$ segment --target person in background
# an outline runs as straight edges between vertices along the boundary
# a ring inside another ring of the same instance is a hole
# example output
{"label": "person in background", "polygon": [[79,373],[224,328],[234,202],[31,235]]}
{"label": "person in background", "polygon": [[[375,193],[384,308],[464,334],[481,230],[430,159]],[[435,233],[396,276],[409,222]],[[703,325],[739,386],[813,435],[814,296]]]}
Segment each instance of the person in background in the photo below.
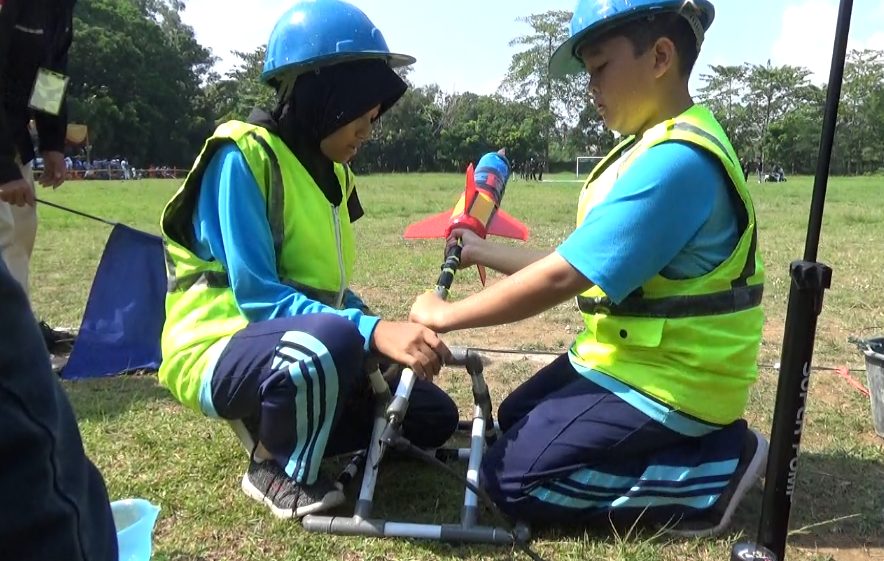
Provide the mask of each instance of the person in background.
{"label": "person in background", "polygon": [[[30,281],[30,263],[37,232],[33,165],[35,154],[28,125],[32,117],[36,124],[43,167],[39,182],[45,187],[57,188],[65,181],[66,171],[64,149],[67,122],[65,100],[67,55],[72,39],[74,0],[1,0],[0,5],[0,122],[0,253],[11,274],[28,294]],[[46,343],[50,350],[65,350],[73,340],[70,334],[54,330],[42,321],[40,325]]]}

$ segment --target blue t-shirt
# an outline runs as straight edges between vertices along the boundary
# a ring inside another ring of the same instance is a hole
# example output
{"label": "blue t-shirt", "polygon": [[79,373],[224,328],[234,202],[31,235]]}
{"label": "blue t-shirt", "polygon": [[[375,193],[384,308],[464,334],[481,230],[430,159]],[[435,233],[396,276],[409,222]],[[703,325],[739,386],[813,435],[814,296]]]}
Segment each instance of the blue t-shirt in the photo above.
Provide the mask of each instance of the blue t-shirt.
{"label": "blue t-shirt", "polygon": [[711,271],[731,254],[739,240],[737,204],[742,204],[732,193],[731,182],[716,156],[690,143],[668,141],[657,145],[640,154],[620,177],[603,201],[589,211],[583,222],[557,249],[558,254],[617,303],[658,274],[671,279],[695,278]]}
{"label": "blue t-shirt", "polygon": [[308,298],[298,290],[282,282],[278,277],[273,240],[266,214],[266,203],[243,155],[232,142],[220,147],[210,161],[203,174],[197,207],[193,217],[193,226],[196,240],[195,255],[206,261],[216,260],[222,264],[227,272],[237,305],[244,316],[251,322],[311,313],[334,313],[354,322],[365,341],[364,348],[369,351],[370,340],[379,318],[366,315],[361,311],[365,304],[351,291],[346,291],[342,311]]}

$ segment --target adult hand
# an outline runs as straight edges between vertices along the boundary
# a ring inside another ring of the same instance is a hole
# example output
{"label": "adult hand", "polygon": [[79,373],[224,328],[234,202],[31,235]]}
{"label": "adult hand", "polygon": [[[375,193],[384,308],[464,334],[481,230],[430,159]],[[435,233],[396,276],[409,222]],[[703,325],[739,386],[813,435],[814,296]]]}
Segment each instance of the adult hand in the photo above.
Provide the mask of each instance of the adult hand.
{"label": "adult hand", "polygon": [[413,322],[423,325],[439,333],[444,333],[447,329],[443,321],[446,310],[451,304],[443,300],[434,291],[429,291],[417,297],[411,308],[409,319]]}
{"label": "adult hand", "polygon": [[451,355],[449,349],[434,332],[424,326],[413,323],[401,322],[393,322],[381,320],[375,328],[372,339],[372,346],[375,350],[394,361],[412,369],[419,378],[430,380],[439,372],[444,363],[451,361]]}
{"label": "adult hand", "polygon": [[56,151],[47,151],[42,153],[44,167],[43,172],[39,178],[39,182],[42,186],[56,188],[60,186],[65,180],[66,166],[63,153]]}
{"label": "adult hand", "polygon": [[23,179],[18,179],[0,185],[0,201],[13,205],[20,206],[31,205],[32,207],[35,203],[35,195],[31,184],[27,181]]}
{"label": "adult hand", "polygon": [[459,268],[466,268],[478,264],[483,264],[479,256],[482,248],[488,241],[468,229],[453,229],[446,241],[446,254],[449,247],[455,244],[460,240],[462,247]]}

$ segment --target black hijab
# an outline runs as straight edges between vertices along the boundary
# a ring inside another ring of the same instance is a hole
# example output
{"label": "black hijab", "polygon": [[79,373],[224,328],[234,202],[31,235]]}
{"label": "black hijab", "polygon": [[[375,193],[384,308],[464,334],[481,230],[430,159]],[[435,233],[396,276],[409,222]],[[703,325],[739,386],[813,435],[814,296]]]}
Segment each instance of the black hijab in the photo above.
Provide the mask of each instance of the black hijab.
{"label": "black hijab", "polygon": [[[337,64],[306,73],[297,78],[288,96],[280,102],[272,113],[253,112],[248,121],[266,127],[280,136],[317,183],[330,203],[338,206],[342,201],[342,189],[333,170],[333,162],[320,151],[320,141],[378,105],[381,115],[396,103],[407,89],[407,85],[382,59],[353,61]],[[352,221],[362,215],[362,209],[354,192],[348,204]]]}

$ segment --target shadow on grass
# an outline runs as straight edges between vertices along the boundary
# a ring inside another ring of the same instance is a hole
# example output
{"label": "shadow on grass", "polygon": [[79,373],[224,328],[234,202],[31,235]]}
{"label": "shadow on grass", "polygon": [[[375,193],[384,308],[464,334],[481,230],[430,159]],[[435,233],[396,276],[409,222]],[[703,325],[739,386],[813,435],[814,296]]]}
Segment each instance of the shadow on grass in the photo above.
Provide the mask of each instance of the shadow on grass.
{"label": "shadow on grass", "polygon": [[[798,481],[791,514],[789,546],[809,549],[822,548],[845,549],[884,548],[884,535],[879,531],[884,525],[884,469],[879,461],[852,456],[805,453],[800,458]],[[415,461],[390,462],[382,469],[377,488],[375,516],[395,521],[434,524],[459,523],[464,486],[438,470]],[[762,490],[757,485],[748,494],[738,509],[726,534],[708,539],[729,548],[732,543],[755,539],[761,514]],[[545,542],[564,540],[575,542],[616,544],[621,537],[629,533],[629,525],[619,525],[616,535],[608,524],[601,523],[597,528],[540,529],[533,538]],[[525,558],[506,547],[474,545],[466,546],[427,541],[417,543],[428,551],[440,556],[478,555],[490,559]],[[654,539],[655,529],[638,527],[638,535],[628,539],[660,542],[680,542],[680,538],[664,534]],[[481,524],[500,525],[487,510],[482,513]],[[337,513],[343,515],[351,514],[352,503]],[[347,496],[359,494],[354,488]]]}
{"label": "shadow on grass", "polygon": [[[804,548],[884,548],[884,535],[881,531],[884,523],[884,467],[879,460],[872,457],[811,453],[802,453],[799,459],[797,488],[793,496],[788,545]],[[734,524],[743,528],[747,535],[755,536],[761,509],[761,493],[752,494],[740,509],[740,517]]]}
{"label": "shadow on grass", "polygon": [[61,382],[72,403],[79,420],[99,420],[116,417],[129,411],[134,404],[142,404],[153,401],[167,401],[177,403],[166,389],[160,386],[154,374],[134,374],[105,378]]}

